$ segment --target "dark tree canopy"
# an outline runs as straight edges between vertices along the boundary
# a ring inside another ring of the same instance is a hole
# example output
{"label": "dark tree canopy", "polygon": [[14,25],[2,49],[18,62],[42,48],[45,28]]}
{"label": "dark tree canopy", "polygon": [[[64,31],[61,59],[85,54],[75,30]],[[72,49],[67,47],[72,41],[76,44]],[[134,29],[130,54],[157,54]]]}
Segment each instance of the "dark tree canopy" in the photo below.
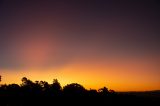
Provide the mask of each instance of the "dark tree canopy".
{"label": "dark tree canopy", "polygon": [[73,84],[69,84],[63,87],[63,91],[65,95],[75,96],[79,95],[77,96],[83,96],[85,94],[86,90],[82,85],[75,83],[71,83]]}
{"label": "dark tree canopy", "polygon": [[93,96],[100,95],[108,95],[109,93],[113,92],[113,90],[110,92],[107,87],[102,88],[97,91],[97,90],[90,89],[90,90],[85,89],[81,84],[75,83],[68,84],[63,87],[61,85],[57,79],[53,79],[53,83],[51,84],[45,81],[36,81],[34,82],[29,79],[25,77],[24,77],[20,80],[23,82],[19,85],[17,84],[1,85],[0,88],[0,94],[4,94],[10,96],[10,95],[15,96],[53,96],[51,97],[60,96],[80,96],[95,95]]}
{"label": "dark tree canopy", "polygon": [[[53,83],[51,84],[45,81],[36,81],[34,82],[29,79],[25,77],[21,78],[22,83],[20,85],[16,84],[0,84],[0,97],[1,103],[0,101],[0,106],[15,106],[13,105],[20,106],[28,106],[35,105],[33,106],[42,105],[47,106],[56,105],[63,105],[63,104],[67,105],[71,105],[72,104],[74,106],[78,104],[83,105],[88,105],[88,106],[92,105],[96,105],[98,106],[103,104],[104,102],[107,106],[110,103],[118,104],[119,106],[119,103],[125,103],[125,105],[127,100],[129,102],[128,106],[131,103],[139,103],[140,99],[136,97],[138,96],[128,95],[124,95],[116,93],[114,90],[110,90],[106,87],[103,87],[98,90],[94,89],[87,90],[83,85],[76,83],[67,84],[63,88],[57,79],[53,79]],[[150,100],[147,99],[143,98],[141,102],[147,103],[145,102]],[[153,100],[152,100],[152,101],[156,102]]]}

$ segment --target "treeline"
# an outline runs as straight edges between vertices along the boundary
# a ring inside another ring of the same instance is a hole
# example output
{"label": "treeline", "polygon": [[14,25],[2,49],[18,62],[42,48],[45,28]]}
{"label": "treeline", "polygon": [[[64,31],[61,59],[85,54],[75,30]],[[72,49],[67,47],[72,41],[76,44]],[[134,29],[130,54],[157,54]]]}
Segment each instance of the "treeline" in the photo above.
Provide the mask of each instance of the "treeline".
{"label": "treeline", "polygon": [[76,83],[74,83],[68,84],[62,87],[58,80],[54,78],[52,84],[47,83],[49,82],[43,81],[36,81],[34,82],[29,79],[25,77],[22,78],[22,83],[18,85],[19,84],[0,84],[0,106],[50,106],[62,106],[60,105],[74,106],[79,105],[84,106],[86,105],[91,106],[95,106],[93,105],[99,106],[106,105],[104,106],[111,105],[120,105],[125,106],[136,105],[148,105],[153,106],[151,105],[159,104],[159,99],[157,99],[150,97],[140,97],[135,95],[125,94],[121,94],[112,90],[108,90],[108,88],[106,87],[101,88],[97,90],[93,89],[88,90],[80,84]]}
{"label": "treeline", "polygon": [[69,96],[102,96],[107,96],[116,94],[114,90],[108,90],[108,88],[106,87],[101,88],[98,90],[92,89],[88,90],[81,85],[77,83],[75,83],[67,84],[66,86],[62,87],[60,83],[59,83],[57,79],[53,79],[53,83],[51,84],[45,81],[36,81],[34,82],[29,79],[28,79],[25,77],[22,78],[22,83],[20,85],[16,84],[11,84],[5,85],[7,84],[0,85],[0,96],[4,96],[2,97],[9,96],[28,96],[47,96],[52,97]]}

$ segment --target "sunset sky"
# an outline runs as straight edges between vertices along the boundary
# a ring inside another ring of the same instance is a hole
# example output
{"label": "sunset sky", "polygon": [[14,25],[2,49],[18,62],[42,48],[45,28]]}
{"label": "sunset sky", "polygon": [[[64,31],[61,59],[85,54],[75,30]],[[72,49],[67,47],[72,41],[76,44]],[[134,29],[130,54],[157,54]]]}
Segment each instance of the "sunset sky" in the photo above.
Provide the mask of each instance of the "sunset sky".
{"label": "sunset sky", "polygon": [[129,0],[124,1],[118,0],[74,0],[1,0],[0,3],[0,75],[2,75],[2,83],[21,83],[21,78],[26,77],[34,81],[37,80],[44,80],[52,83],[53,78],[57,78],[62,85],[74,82],[80,83],[87,88],[93,88],[97,89],[104,86],[117,91],[133,91],[156,90],[160,89],[160,13],[160,2],[157,0],[143,1],[139,0],[135,1]]}

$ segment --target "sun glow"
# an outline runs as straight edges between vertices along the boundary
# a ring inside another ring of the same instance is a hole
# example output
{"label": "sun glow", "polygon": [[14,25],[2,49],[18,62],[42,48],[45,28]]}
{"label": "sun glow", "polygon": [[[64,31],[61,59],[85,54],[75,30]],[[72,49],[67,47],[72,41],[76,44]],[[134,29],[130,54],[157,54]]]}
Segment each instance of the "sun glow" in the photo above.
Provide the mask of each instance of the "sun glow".
{"label": "sun glow", "polygon": [[155,79],[155,75],[145,73],[146,69],[144,66],[144,73],[141,66],[141,72],[137,73],[134,73],[135,68],[117,67],[111,67],[100,64],[99,65],[97,64],[93,67],[94,62],[86,65],[85,62],[81,63],[74,62],[74,63],[68,65],[64,67],[56,68],[48,68],[40,70],[41,69],[28,69],[21,71],[22,70],[17,71],[11,70],[13,71],[5,70],[2,76],[4,76],[2,84],[3,83],[21,83],[21,78],[25,76],[33,81],[40,80],[44,80],[50,82],[48,83],[52,83],[53,79],[58,79],[62,86],[63,86],[70,83],[79,83],[83,85],[88,89],[92,88],[97,89],[101,87],[106,86],[111,89],[113,89],[117,91],[135,91],[154,90],[160,88],[159,79]]}

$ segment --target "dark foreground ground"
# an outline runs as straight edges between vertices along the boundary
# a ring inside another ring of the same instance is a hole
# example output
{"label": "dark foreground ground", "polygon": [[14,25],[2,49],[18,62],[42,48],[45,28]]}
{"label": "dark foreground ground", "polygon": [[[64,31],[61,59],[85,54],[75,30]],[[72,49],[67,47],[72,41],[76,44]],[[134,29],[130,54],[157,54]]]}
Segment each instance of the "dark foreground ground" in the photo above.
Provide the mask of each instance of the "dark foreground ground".
{"label": "dark foreground ground", "polygon": [[43,96],[31,96],[26,97],[21,96],[21,97],[16,96],[12,97],[7,96],[0,97],[0,106],[62,106],[84,106],[114,106],[112,105],[119,106],[160,106],[160,92],[139,92],[127,92],[123,93],[118,93],[114,95],[104,96],[66,96],[55,97]]}

